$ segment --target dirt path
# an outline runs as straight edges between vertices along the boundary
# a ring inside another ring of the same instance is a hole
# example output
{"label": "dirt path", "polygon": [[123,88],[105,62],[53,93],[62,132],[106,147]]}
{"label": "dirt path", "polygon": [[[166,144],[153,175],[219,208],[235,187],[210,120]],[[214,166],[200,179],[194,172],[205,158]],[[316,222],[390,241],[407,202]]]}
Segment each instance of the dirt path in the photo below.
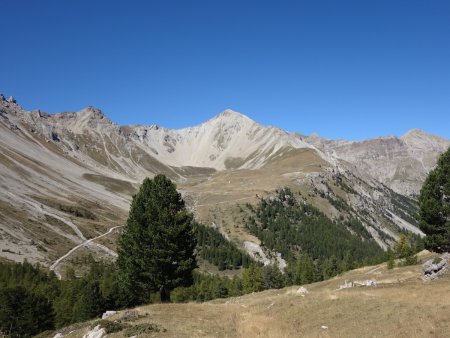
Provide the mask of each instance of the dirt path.
{"label": "dirt path", "polygon": [[55,272],[55,273],[59,279],[61,279],[61,275],[56,269],[59,264],[63,260],[69,256],[74,252],[81,247],[89,245],[93,245],[98,247],[104,250],[114,257],[117,257],[117,253],[110,249],[102,245],[97,243],[93,243],[93,241],[108,235],[114,231],[114,230],[122,227],[124,226],[116,226],[111,228],[106,232],[98,236],[85,241],[82,243],[76,246],[69,251],[64,255],[59,258],[51,265],[49,269]]}

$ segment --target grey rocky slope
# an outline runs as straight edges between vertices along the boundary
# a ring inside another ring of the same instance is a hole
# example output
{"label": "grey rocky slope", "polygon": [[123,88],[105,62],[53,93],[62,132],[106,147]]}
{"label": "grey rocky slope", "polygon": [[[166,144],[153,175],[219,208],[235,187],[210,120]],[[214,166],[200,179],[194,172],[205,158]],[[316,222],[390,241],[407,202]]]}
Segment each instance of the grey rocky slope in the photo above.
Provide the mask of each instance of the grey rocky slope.
{"label": "grey rocky slope", "polygon": [[[335,141],[294,135],[273,127],[265,127],[238,113],[228,110],[198,126],[176,130],[152,126],[120,126],[111,122],[99,109],[88,107],[80,111],[50,115],[37,110],[30,112],[24,110],[14,101],[1,98],[0,103],[0,237],[1,256],[13,260],[27,259],[49,265],[72,248],[123,223],[127,213],[131,196],[143,178],[162,172],[177,181],[189,205],[204,222],[218,226],[230,239],[245,247],[245,242],[252,241],[258,245],[258,240],[236,228],[239,221],[231,216],[234,204],[254,201],[255,197],[270,194],[275,188],[285,185],[293,186],[331,217],[357,217],[381,246],[386,247],[393,244],[401,228],[419,233],[410,215],[414,210],[414,202],[405,195],[415,194],[428,171],[434,166],[438,155],[450,144],[448,140],[415,130],[400,138],[383,138],[360,142]],[[98,241],[88,242],[86,251],[111,257],[115,248],[114,232]]]}
{"label": "grey rocky slope", "polygon": [[410,196],[417,195],[429,171],[435,166],[438,156],[450,147],[450,140],[434,135],[430,135],[419,129],[413,129],[400,137],[384,137],[356,142],[324,139],[316,136],[306,137],[299,137],[304,141],[315,146],[327,154],[350,163],[361,172],[365,172],[382,183],[399,193]]}

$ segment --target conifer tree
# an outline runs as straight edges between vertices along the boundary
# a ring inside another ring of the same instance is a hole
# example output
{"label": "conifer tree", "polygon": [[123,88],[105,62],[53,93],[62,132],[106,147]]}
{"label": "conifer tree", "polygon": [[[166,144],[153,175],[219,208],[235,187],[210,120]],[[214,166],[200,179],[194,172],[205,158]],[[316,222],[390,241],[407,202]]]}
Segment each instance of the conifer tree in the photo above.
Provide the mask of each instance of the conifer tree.
{"label": "conifer tree", "polygon": [[249,266],[249,268],[244,270],[242,279],[243,289],[245,293],[258,292],[264,290],[264,283],[263,268],[257,264],[253,264]]}
{"label": "conifer tree", "polygon": [[53,328],[53,312],[51,303],[43,297],[33,293],[21,286],[9,288],[0,288],[0,335],[4,334],[8,337],[30,337],[42,331]]}
{"label": "conifer tree", "polygon": [[450,251],[450,147],[439,159],[436,168],[430,172],[421,190],[420,195],[418,200],[419,204],[419,225],[422,231],[427,235],[425,239],[425,247],[430,250],[438,252]]}
{"label": "conifer tree", "polygon": [[273,265],[268,265],[263,268],[263,273],[264,289],[275,289],[282,288],[284,285],[284,281],[283,276],[278,267],[279,266]]}
{"label": "conifer tree", "polygon": [[123,292],[123,305],[135,305],[148,302],[152,292],[160,292],[161,302],[170,302],[170,291],[177,286],[187,286],[193,283],[192,272],[196,265],[194,253],[196,241],[192,226],[193,216],[186,210],[184,201],[172,181],[163,175],[158,175],[151,179],[145,179],[139,191],[133,198],[128,219],[118,243],[118,270],[119,286]]}

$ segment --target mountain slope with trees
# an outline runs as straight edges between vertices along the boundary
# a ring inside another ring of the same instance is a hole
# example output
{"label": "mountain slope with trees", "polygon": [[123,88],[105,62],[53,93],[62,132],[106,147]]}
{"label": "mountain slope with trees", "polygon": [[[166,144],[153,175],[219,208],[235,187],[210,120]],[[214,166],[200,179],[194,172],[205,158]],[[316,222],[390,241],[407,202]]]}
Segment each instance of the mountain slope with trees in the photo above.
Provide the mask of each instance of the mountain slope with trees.
{"label": "mountain slope with trees", "polygon": [[[419,232],[411,215],[414,211],[414,200],[390,190],[391,182],[383,176],[371,175],[364,160],[369,152],[385,164],[377,169],[389,168],[389,173],[396,172],[396,184],[410,184],[402,178],[407,173],[414,172],[417,183],[425,178],[424,168],[431,168],[442,149],[446,149],[450,141],[415,131],[400,140],[375,139],[369,142],[351,143],[348,148],[334,148],[348,143],[303,137],[274,128],[261,125],[238,113],[229,110],[198,126],[175,131],[155,126],[117,126],[99,109],[88,107],[78,112],[62,113],[50,115],[38,110],[27,112],[15,101],[2,98],[0,102],[0,185],[0,235],[1,257],[15,261],[27,260],[49,266],[73,248],[125,222],[132,196],[144,178],[162,173],[176,181],[186,200],[186,204],[200,222],[208,226],[213,223],[214,210],[225,210],[236,203],[259,203],[255,195],[268,197],[276,188],[287,186],[295,190],[310,190],[303,195],[312,204],[332,219],[352,213],[352,219],[358,219],[382,248],[393,247],[403,229]],[[90,243],[73,255],[90,253],[99,259],[114,260],[117,247],[117,233],[113,233]],[[245,239],[253,240],[250,233],[230,222],[216,222],[217,228],[242,250]],[[399,145],[402,154],[400,165],[390,149],[391,141]],[[345,156],[355,148],[365,167]],[[202,254],[212,257],[224,256],[230,253],[212,253],[205,249]],[[412,161],[410,154],[419,154],[422,162]],[[230,260],[238,260],[237,255],[224,264],[231,266]],[[231,213],[218,218],[235,217]],[[60,266],[71,265],[66,259]],[[340,179],[344,184],[335,184]]]}

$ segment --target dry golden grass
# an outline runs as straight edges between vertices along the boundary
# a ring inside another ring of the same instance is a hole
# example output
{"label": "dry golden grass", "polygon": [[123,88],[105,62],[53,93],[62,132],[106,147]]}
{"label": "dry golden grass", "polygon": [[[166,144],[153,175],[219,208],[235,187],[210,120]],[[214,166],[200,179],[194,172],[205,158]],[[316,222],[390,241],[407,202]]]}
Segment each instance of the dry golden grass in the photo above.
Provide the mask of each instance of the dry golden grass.
{"label": "dry golden grass", "polygon": [[[309,294],[303,297],[296,294],[297,287],[274,290],[233,298],[217,300],[201,304],[196,303],[163,305],[159,304],[144,306],[136,309],[145,316],[132,323],[154,323],[166,329],[166,332],[152,333],[146,337],[406,337],[450,337],[450,275],[431,282],[422,282],[420,265],[389,270],[383,265],[361,268],[327,281],[308,285]],[[346,280],[365,280],[374,278],[379,284],[375,287],[358,287],[338,291],[339,286]],[[82,328],[75,331],[65,337],[80,337],[88,331],[89,323]],[[122,332],[107,335],[109,337],[124,337]],[[109,319],[118,319],[123,316],[122,312]],[[427,253],[422,253],[422,259],[431,256]]]}

